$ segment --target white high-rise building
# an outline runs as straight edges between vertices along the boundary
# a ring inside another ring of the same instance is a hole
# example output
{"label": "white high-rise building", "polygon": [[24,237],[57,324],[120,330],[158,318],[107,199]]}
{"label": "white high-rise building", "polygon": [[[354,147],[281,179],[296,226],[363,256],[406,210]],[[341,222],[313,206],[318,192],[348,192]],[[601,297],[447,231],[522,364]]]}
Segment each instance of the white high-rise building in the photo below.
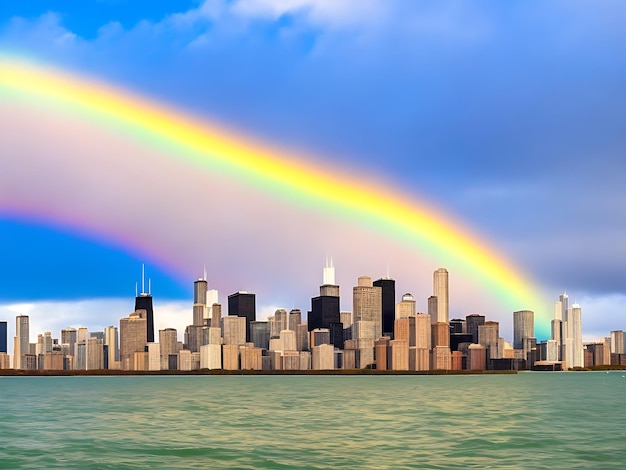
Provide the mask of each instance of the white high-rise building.
{"label": "white high-rise building", "polygon": [[431,321],[433,324],[442,322],[449,323],[449,288],[448,271],[444,268],[438,268],[433,275],[433,294],[437,299],[437,310],[436,315],[431,315]]}
{"label": "white high-rise building", "polygon": [[625,336],[623,330],[615,330],[610,332],[611,342],[611,353],[624,354],[625,352]]}
{"label": "white high-rise building", "polygon": [[29,337],[29,317],[26,315],[18,315],[16,318],[16,335],[14,339],[14,355],[13,360],[15,369],[25,369],[25,362],[24,355],[29,354],[30,350]]}
{"label": "white high-rise building", "polygon": [[108,348],[108,368],[113,370],[116,366],[115,365],[119,360],[119,343],[118,328],[114,326],[109,326],[104,328],[104,343]]}
{"label": "white high-rise building", "polygon": [[574,303],[568,312],[568,333],[570,333],[573,341],[573,358],[572,367],[584,367],[584,355],[582,337],[582,309],[580,305]]}

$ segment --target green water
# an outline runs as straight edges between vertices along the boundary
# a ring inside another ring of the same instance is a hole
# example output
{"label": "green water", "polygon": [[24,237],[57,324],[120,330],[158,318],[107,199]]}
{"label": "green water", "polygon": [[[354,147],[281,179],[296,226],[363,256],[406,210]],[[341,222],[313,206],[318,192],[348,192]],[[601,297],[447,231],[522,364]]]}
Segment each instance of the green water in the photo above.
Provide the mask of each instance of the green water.
{"label": "green water", "polygon": [[149,377],[0,377],[0,468],[331,468],[626,468],[626,377],[624,372],[601,373],[531,373],[491,376],[159,376]]}

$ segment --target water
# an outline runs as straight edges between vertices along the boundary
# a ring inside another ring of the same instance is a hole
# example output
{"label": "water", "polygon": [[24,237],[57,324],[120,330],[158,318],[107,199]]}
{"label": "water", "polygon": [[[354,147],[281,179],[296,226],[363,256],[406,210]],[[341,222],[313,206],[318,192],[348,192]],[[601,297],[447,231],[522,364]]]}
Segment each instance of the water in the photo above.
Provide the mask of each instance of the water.
{"label": "water", "polygon": [[102,377],[0,377],[0,468],[114,468],[118,469],[165,468],[513,468],[626,468],[626,413],[623,406],[626,395],[626,372],[522,373],[517,375],[465,376],[186,376]]}

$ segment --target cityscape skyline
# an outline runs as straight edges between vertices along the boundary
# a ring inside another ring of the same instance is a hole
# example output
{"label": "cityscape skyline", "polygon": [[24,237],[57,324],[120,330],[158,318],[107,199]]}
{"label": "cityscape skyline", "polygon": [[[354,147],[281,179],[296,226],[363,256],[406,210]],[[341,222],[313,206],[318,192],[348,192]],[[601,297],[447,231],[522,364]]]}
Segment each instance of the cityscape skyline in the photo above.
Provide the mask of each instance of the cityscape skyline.
{"label": "cityscape skyline", "polygon": [[[119,320],[119,326],[110,325],[96,332],[85,326],[62,328],[56,340],[50,331],[38,333],[37,343],[30,342],[29,315],[16,315],[12,368],[35,369],[101,369],[146,370],[179,369],[184,352],[184,371],[199,368],[247,369],[247,346],[255,358],[252,369],[286,368],[298,370],[306,369],[379,368],[394,370],[473,369],[551,367],[580,367],[599,364],[621,364],[626,345],[623,330],[613,330],[596,342],[584,342],[582,334],[582,307],[574,302],[570,308],[568,293],[563,293],[555,303],[550,338],[537,338],[535,334],[536,320],[533,311],[523,310],[513,312],[512,340],[508,340],[499,323],[477,313],[450,319],[447,307],[449,296],[448,272],[444,267],[433,271],[432,294],[426,301],[427,311],[420,311],[411,293],[396,296],[394,279],[387,276],[374,282],[369,276],[360,276],[353,288],[353,309],[347,312],[339,309],[340,286],[335,284],[335,267],[327,261],[323,271],[320,296],[311,298],[311,309],[304,317],[301,309],[278,309],[267,320],[256,316],[256,294],[241,290],[228,296],[227,311],[223,314],[217,290],[209,288],[206,272],[193,283],[193,301],[186,314],[192,321],[185,328],[182,342],[177,328],[166,327],[155,334],[151,288],[145,289],[145,267],[141,268],[141,291],[136,287],[134,312]],[[8,368],[10,363],[7,321],[0,321],[0,367]],[[227,359],[227,345],[238,348],[237,359]],[[145,346],[145,366],[139,365],[135,351],[143,352]],[[153,345],[159,361],[151,362]],[[384,326],[388,314],[394,319],[391,325]],[[56,359],[42,354],[56,351]],[[296,361],[287,363],[286,355]],[[430,358],[420,353],[430,351]],[[516,365],[510,361],[524,360]]]}
{"label": "cityscape skyline", "polygon": [[[525,307],[546,318],[552,317],[551,296],[567,289],[586,310],[585,335],[598,338],[623,316],[626,256],[620,245],[626,229],[622,203],[626,196],[622,180],[626,97],[622,81],[626,34],[617,20],[625,6],[612,0],[588,8],[584,2],[490,2],[469,6],[446,0],[437,3],[367,0],[367,8],[354,2],[248,0],[134,4],[127,2],[24,2],[8,0],[0,4],[0,90],[4,106],[0,107],[0,258],[0,316],[28,310],[46,326],[47,316],[77,323],[85,309],[99,319],[124,307],[137,263],[147,260],[164,309],[173,317],[186,310],[187,284],[205,263],[220,292],[233,292],[242,287],[258,294],[258,310],[271,314],[277,305],[304,304],[318,275],[316,262],[333,252],[340,267],[337,284],[350,285],[358,275],[388,272],[398,280],[398,292],[412,292],[417,300],[430,293],[431,265],[443,265],[454,275],[450,312],[477,311],[512,327],[511,311]],[[207,144],[200,160],[194,160],[189,148],[210,136],[251,143],[255,159],[216,150]],[[81,91],[108,90],[110,100],[97,100]],[[538,298],[532,305],[517,305],[525,289]],[[515,275],[507,278],[484,262],[492,260]],[[73,79],[71,87],[55,86],[59,74]],[[447,231],[433,230],[432,221],[449,223]],[[19,64],[34,73],[15,76]],[[128,112],[138,100],[149,107]],[[46,280],[31,288],[33,276]],[[289,173],[302,164],[308,171]]]}

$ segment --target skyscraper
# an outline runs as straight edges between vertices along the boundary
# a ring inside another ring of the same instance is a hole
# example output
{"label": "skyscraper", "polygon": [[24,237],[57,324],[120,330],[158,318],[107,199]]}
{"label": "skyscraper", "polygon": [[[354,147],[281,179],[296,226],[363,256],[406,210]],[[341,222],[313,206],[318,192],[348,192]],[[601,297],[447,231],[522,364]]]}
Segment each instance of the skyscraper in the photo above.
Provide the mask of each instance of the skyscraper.
{"label": "skyscraper", "polygon": [[373,286],[382,288],[382,331],[384,335],[393,335],[394,331],[395,311],[395,280],[387,277],[376,280],[373,284]]}
{"label": "skyscraper", "polygon": [[0,353],[7,353],[7,322],[5,321],[0,321]]}
{"label": "skyscraper", "polygon": [[207,294],[208,284],[205,278],[200,278],[194,282],[194,292],[193,315],[192,326],[201,326],[205,324],[205,319],[207,316],[206,312],[207,308]]}
{"label": "skyscraper", "polygon": [[467,316],[465,321],[467,334],[472,335],[472,343],[478,344],[478,327],[485,324],[485,316],[478,314],[471,314]]}
{"label": "skyscraper", "polygon": [[582,307],[578,304],[573,304],[571,308],[568,311],[568,332],[573,340],[573,361],[570,367],[584,367],[584,355],[582,337]]}
{"label": "skyscraper", "polygon": [[361,321],[373,323],[373,333],[374,335],[372,339],[376,340],[383,336],[382,299],[382,288],[373,286],[370,276],[360,276],[358,280],[357,286],[353,287],[353,314],[355,323]]}
{"label": "skyscraper", "polygon": [[[138,294],[135,299],[135,311],[145,310],[146,314],[145,318],[146,320],[146,342],[154,342],[154,327],[153,304],[153,300],[151,293],[150,278],[148,284],[148,293],[145,292],[145,274],[144,265],[142,265],[142,270],[141,293]],[[121,333],[121,327],[120,329],[120,335]]]}
{"label": "skyscraper", "polygon": [[104,344],[109,347],[107,349],[108,358],[107,363],[109,369],[114,369],[119,361],[119,345],[118,328],[114,326],[109,326],[104,328]]}
{"label": "skyscraper", "polygon": [[431,323],[437,323],[442,322],[449,323],[449,290],[448,271],[444,268],[438,268],[433,275],[433,294],[437,299],[437,315],[431,318]]}
{"label": "skyscraper", "polygon": [[16,318],[16,335],[14,339],[14,368],[19,369],[25,369],[26,367],[24,356],[30,352],[29,335],[29,317],[26,315],[18,315]]}
{"label": "skyscraper", "polygon": [[121,368],[125,370],[133,370],[134,366],[134,354],[137,352],[144,352],[147,344],[146,337],[147,322],[145,310],[139,310],[132,313],[126,318],[120,319],[120,326],[119,330],[120,338],[120,358]]}
{"label": "skyscraper", "polygon": [[335,272],[331,262],[323,269],[323,279],[324,283],[320,287],[320,296],[312,298],[311,305],[311,310],[308,315],[307,326],[309,332],[319,328],[326,328],[330,330],[331,334],[331,341],[335,347],[343,349],[343,324],[341,323],[340,308],[339,286],[335,285]]}
{"label": "skyscraper", "polygon": [[534,338],[534,312],[526,310],[514,312],[514,341],[513,343],[514,349],[524,349],[524,338]]}
{"label": "skyscraper", "polygon": [[245,332],[246,342],[250,342],[250,322],[256,321],[256,317],[255,294],[249,293],[246,291],[240,291],[228,296],[228,315],[233,316],[246,317],[246,334]]}

